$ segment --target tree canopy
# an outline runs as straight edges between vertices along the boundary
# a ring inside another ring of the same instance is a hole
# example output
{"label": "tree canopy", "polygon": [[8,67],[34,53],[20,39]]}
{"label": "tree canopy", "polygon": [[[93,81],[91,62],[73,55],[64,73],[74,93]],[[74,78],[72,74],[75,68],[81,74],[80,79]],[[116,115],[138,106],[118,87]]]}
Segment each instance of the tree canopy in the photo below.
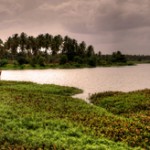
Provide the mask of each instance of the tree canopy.
{"label": "tree canopy", "polygon": [[56,35],[54,36],[48,33],[44,34],[40,34],[36,37],[28,35],[22,31],[21,35],[16,33],[11,36],[10,35],[4,43],[0,38],[0,67],[8,63],[16,65],[16,64],[20,65],[29,64],[34,67],[34,66],[38,65],[43,66],[51,64],[57,64],[61,65],[68,64],[75,64],[77,67],[81,65],[90,66],[94,67],[98,65],[109,65],[119,63],[126,63],[130,57],[121,53],[121,51],[113,52],[112,55],[103,55],[100,51],[96,53],[93,46],[91,45],[87,45],[84,41],[80,42],[79,42],[75,39],[71,38],[68,36],[63,37],[60,35]]}

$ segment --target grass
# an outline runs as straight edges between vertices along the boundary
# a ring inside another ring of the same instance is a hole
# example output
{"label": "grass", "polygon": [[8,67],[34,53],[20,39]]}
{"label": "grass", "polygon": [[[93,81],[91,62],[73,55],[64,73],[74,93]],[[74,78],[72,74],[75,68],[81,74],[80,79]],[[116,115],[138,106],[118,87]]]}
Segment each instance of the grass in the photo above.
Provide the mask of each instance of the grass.
{"label": "grass", "polygon": [[[106,108],[99,106],[91,105],[81,100],[77,99],[71,97],[71,95],[76,94],[83,91],[72,87],[65,87],[53,85],[41,85],[29,82],[0,81],[0,149],[33,149],[56,150],[109,150],[124,150],[141,149],[143,148],[148,149],[150,148],[149,141],[150,137],[149,126],[134,118],[130,118],[123,115],[119,115]],[[139,97],[143,100],[143,96]],[[108,98],[106,93],[105,97]],[[146,93],[149,95],[149,92]]]}
{"label": "grass", "polygon": [[120,115],[124,117],[131,118],[136,117],[136,115],[141,115],[141,117],[145,115],[146,115],[147,119],[150,119],[148,115],[150,112],[150,90],[146,89],[144,90],[140,90],[126,93],[122,92],[106,92],[102,93],[94,94],[90,97],[92,103],[96,105],[104,108],[108,111],[116,115]]}
{"label": "grass", "polygon": [[[148,149],[150,149],[150,105],[150,90],[148,89],[144,89],[146,90],[140,90],[126,93],[122,92],[107,92],[94,94],[90,97],[90,101],[95,105],[105,109],[109,112],[113,113],[115,115],[123,117],[134,122],[134,125],[130,128],[133,128],[130,130],[135,130],[136,135],[134,135],[138,140],[141,135],[141,137],[143,136],[145,137],[141,138],[141,142],[139,139],[139,141],[142,145]],[[139,127],[135,129],[135,124],[139,126]],[[129,125],[130,124],[126,125],[129,126]]]}

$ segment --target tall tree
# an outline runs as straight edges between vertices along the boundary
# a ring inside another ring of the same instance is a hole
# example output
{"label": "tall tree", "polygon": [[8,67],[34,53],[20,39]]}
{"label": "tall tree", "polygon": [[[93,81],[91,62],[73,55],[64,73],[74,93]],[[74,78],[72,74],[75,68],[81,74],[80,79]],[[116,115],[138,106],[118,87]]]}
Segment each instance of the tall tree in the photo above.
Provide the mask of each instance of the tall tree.
{"label": "tall tree", "polygon": [[27,47],[31,52],[32,55],[35,56],[38,54],[38,46],[36,38],[32,36],[29,36],[27,42],[28,40],[27,45]]}
{"label": "tall tree", "polygon": [[77,55],[81,57],[84,57],[86,49],[86,44],[83,40],[79,45],[78,48]]}
{"label": "tall tree", "polygon": [[66,36],[64,40],[63,49],[63,51],[62,51],[64,55],[65,53],[69,61],[73,61],[74,58],[76,54],[78,46],[77,41],[74,39],[72,39]]}
{"label": "tall tree", "polygon": [[4,45],[3,44],[3,42],[1,38],[0,40],[0,46]]}
{"label": "tall tree", "polygon": [[[44,35],[45,41],[45,47],[44,45],[45,49],[46,54],[47,53],[49,49],[50,50],[51,48],[52,43],[53,39],[53,36],[47,33]],[[49,52],[50,52],[50,51],[49,51]]]}
{"label": "tall tree", "polygon": [[11,52],[12,46],[12,37],[8,37],[8,38],[5,43],[4,45],[7,50]]}
{"label": "tall tree", "polygon": [[41,34],[36,37],[37,47],[40,51],[41,48],[45,48],[45,38],[43,34]]}
{"label": "tall tree", "polygon": [[4,54],[4,47],[3,42],[0,38],[0,58],[3,58]]}
{"label": "tall tree", "polygon": [[94,55],[95,53],[94,54],[94,49],[92,45],[89,45],[87,48],[86,53],[87,57],[90,57]]}
{"label": "tall tree", "polygon": [[23,32],[20,34],[19,40],[20,44],[20,48],[22,52],[25,52],[27,43],[27,34]]}
{"label": "tall tree", "polygon": [[18,34],[14,34],[12,37],[12,52],[15,56],[17,54],[17,50],[19,46],[19,35]]}
{"label": "tall tree", "polygon": [[55,35],[52,41],[51,47],[52,51],[52,55],[56,55],[60,50],[63,40],[63,39],[61,35],[57,35],[56,37]]}
{"label": "tall tree", "polygon": [[67,49],[68,45],[67,47],[68,43],[68,41],[71,39],[67,36],[65,36],[63,42],[62,54],[66,54],[67,53]]}
{"label": "tall tree", "polygon": [[4,46],[11,54],[11,58],[14,59],[15,59],[15,58],[17,54],[17,50],[19,46],[19,38],[18,34],[14,34],[12,37],[8,37],[8,38],[5,43]]}

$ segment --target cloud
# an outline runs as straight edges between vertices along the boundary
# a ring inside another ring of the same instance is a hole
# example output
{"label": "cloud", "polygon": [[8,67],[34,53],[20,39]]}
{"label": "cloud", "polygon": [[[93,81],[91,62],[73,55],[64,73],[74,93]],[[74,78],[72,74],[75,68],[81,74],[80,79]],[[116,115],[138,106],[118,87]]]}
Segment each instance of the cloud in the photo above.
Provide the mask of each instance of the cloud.
{"label": "cloud", "polygon": [[60,34],[72,36],[80,41],[85,40],[86,42],[95,46],[98,51],[102,49],[104,53],[109,52],[120,49],[127,53],[145,53],[140,49],[145,49],[146,53],[150,54],[149,50],[150,46],[148,39],[150,34],[150,17],[149,19],[150,11],[150,1],[148,0],[95,0],[31,0],[33,1],[25,0],[0,0],[0,19],[1,17],[0,28],[1,36],[5,38],[10,35],[16,32],[25,32],[36,35],[40,33],[48,32],[52,34]]}
{"label": "cloud", "polygon": [[[148,26],[150,25],[150,21],[149,16],[150,12],[149,8],[150,2],[146,0],[142,1],[142,2],[137,0],[123,1],[113,0],[115,1],[109,0],[95,0],[89,1],[79,0],[81,1],[75,0],[71,0],[68,6],[64,7],[62,12],[62,16],[64,19],[64,25],[74,32],[93,33],[100,33],[104,31],[125,30],[131,29]],[[74,4],[73,6],[71,5]]]}

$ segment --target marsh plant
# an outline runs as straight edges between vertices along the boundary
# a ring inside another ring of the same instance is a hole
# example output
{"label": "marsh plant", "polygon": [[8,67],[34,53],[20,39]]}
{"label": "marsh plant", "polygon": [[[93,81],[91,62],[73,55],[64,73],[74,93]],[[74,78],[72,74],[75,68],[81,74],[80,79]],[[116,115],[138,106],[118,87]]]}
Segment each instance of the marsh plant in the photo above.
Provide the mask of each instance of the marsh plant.
{"label": "marsh plant", "polygon": [[[27,82],[0,81],[0,149],[32,149],[55,150],[95,150],[115,150],[146,149],[150,149],[150,132],[148,116],[149,114],[149,90],[132,92],[130,94],[126,93],[104,94],[104,96],[94,96],[92,103],[96,100],[96,105],[90,105],[79,99],[77,99],[70,97],[74,94],[81,93],[82,90],[71,87],[52,85],[43,85]],[[99,97],[103,100],[104,98],[107,105],[98,102]],[[121,104],[117,105],[125,98],[124,107],[123,109]],[[132,105],[138,102],[139,110],[134,109],[135,105]],[[122,112],[117,112],[120,107],[122,108]],[[130,116],[126,113],[128,112],[132,115]],[[146,110],[144,104],[144,103],[146,103]],[[111,103],[111,102],[116,99],[116,101]]]}

